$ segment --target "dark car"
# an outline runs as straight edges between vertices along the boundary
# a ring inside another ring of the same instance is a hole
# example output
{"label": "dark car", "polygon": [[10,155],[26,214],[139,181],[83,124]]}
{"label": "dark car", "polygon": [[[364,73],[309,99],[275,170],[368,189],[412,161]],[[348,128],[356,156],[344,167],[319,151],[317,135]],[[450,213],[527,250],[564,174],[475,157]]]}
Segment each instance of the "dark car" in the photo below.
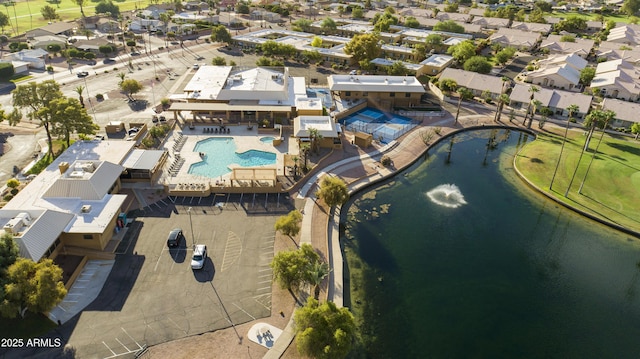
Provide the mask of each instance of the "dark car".
{"label": "dark car", "polygon": [[107,64],[116,62],[116,60],[112,58],[105,58],[103,61],[104,64]]}
{"label": "dark car", "polygon": [[90,74],[86,71],[81,71],[83,72],[78,72],[77,75],[77,77],[82,78],[87,76]]}
{"label": "dark car", "polygon": [[169,247],[176,247],[180,246],[181,241],[183,241],[185,237],[184,236],[182,231],[180,228],[176,228],[170,231],[167,241],[168,248]]}

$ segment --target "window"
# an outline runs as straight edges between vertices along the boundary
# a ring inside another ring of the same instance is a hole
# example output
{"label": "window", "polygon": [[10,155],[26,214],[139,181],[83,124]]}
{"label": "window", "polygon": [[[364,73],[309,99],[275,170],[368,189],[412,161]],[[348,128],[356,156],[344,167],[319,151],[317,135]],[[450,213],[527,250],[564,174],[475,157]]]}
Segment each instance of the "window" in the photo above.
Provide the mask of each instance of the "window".
{"label": "window", "polygon": [[405,93],[405,97],[407,98],[411,97],[411,93],[407,93],[409,92]]}
{"label": "window", "polygon": [[389,97],[395,97],[395,92],[391,92],[390,94],[389,92]]}
{"label": "window", "polygon": [[351,96],[351,92],[349,91],[345,91],[345,96],[347,97]]}
{"label": "window", "polygon": [[363,92],[362,96],[364,97],[368,96],[368,92]]}
{"label": "window", "polygon": [[93,240],[93,235],[89,234],[85,234],[84,236],[83,234],[83,239],[86,240]]}

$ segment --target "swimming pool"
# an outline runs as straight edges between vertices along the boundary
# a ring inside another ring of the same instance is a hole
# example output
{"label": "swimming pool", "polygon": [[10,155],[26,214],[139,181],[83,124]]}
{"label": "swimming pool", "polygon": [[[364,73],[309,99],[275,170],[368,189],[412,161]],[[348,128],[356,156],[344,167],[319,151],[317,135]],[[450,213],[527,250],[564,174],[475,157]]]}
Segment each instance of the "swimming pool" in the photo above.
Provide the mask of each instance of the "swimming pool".
{"label": "swimming pool", "polygon": [[192,164],[189,168],[188,173],[191,174],[214,178],[224,175],[231,172],[229,165],[236,164],[242,167],[254,167],[259,166],[272,165],[276,163],[276,154],[274,153],[256,150],[251,150],[241,153],[236,153],[236,145],[232,137],[215,137],[207,139],[198,142],[194,148],[193,152],[201,152],[205,154],[202,161]]}
{"label": "swimming pool", "polygon": [[268,137],[264,137],[260,138],[260,141],[267,144],[272,144],[275,138],[270,136],[266,136]]}
{"label": "swimming pool", "polygon": [[419,122],[407,117],[402,116],[391,113],[387,113],[376,109],[367,107],[345,118],[341,121],[349,131],[360,132],[372,134],[374,139],[378,140],[384,144],[396,139],[415,127]]}

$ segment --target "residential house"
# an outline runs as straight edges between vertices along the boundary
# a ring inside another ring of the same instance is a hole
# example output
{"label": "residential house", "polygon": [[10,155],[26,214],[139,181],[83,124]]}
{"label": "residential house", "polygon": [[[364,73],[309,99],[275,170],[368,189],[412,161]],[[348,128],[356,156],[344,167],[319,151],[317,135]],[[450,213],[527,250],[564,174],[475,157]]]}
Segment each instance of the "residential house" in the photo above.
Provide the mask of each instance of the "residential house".
{"label": "residential house", "polygon": [[603,23],[600,21],[587,20],[586,22],[587,28],[586,27],[586,32],[590,34],[594,34],[602,30],[603,28]]}
{"label": "residential house", "polygon": [[585,115],[589,112],[593,98],[591,95],[585,95],[580,93],[564,91],[555,89],[539,88],[539,92],[531,93],[529,89],[533,85],[517,83],[514,87],[510,95],[510,101],[509,105],[513,108],[526,110],[531,100],[531,96],[533,93],[534,99],[541,102],[541,107],[547,107],[553,112],[554,116],[564,118],[568,117],[568,113],[567,108],[572,105],[578,106],[578,112],[572,115],[577,119],[583,119]]}
{"label": "residential house", "polygon": [[510,20],[501,18],[485,17],[475,16],[471,22],[472,24],[481,26],[482,29],[497,29],[501,28],[508,27]]}
{"label": "residential house", "polygon": [[538,61],[536,70],[527,72],[525,76],[525,82],[544,87],[554,88],[571,91],[580,91],[583,87],[579,84],[581,71],[589,64],[586,60],[575,54],[568,55],[555,55],[543,60]]}
{"label": "residential house", "polygon": [[453,20],[453,21],[461,23],[468,23],[472,20],[472,16],[468,14],[454,13],[440,12],[434,17],[437,19],[441,21]]}
{"label": "residential house", "polygon": [[164,27],[164,23],[159,20],[155,19],[133,18],[129,24],[129,30],[136,32],[140,32],[153,31],[161,29]]}
{"label": "residential house", "polygon": [[394,60],[385,58],[377,58],[370,61],[370,64],[374,65],[374,70],[377,70],[379,74],[379,72],[386,73],[387,68],[391,66],[397,62],[401,63],[408,71],[411,75],[416,75],[418,71],[423,67],[419,64],[408,62],[398,60]]}
{"label": "residential house", "polygon": [[123,32],[120,26],[120,23],[112,19],[106,18],[102,18],[100,19],[99,19],[96,25],[96,30],[104,34],[115,34]]}
{"label": "residential house", "polygon": [[542,34],[540,33],[508,28],[501,28],[490,36],[488,40],[492,43],[498,43],[505,47],[513,47],[520,50],[527,51],[533,50],[542,38]]}
{"label": "residential house", "polygon": [[27,39],[32,39],[39,36],[48,36],[55,35],[67,37],[73,35],[75,27],[76,29],[78,24],[71,22],[56,22],[31,30],[27,31],[25,35]]}
{"label": "residential house", "polygon": [[624,25],[616,27],[610,30],[607,38],[607,42],[611,42],[628,45],[640,45],[640,26],[632,24],[624,24]]}
{"label": "residential house", "polygon": [[32,68],[44,70],[46,65],[46,60],[48,53],[46,50],[38,48],[39,49],[32,49],[22,50],[18,52],[9,54],[4,56],[15,61],[27,62],[29,67]]}
{"label": "residential house", "polygon": [[561,35],[550,35],[545,39],[541,41],[540,48],[541,50],[545,50],[552,54],[576,54],[581,57],[586,58],[590,54],[595,42],[595,41],[591,39],[575,38],[571,41],[563,41]]}
{"label": "residential house", "polygon": [[636,66],[640,65],[640,45],[630,45],[622,44],[614,42],[605,41],[600,43],[599,47],[597,48],[596,53],[598,59],[606,59],[607,61],[612,60],[621,59],[626,61]]}
{"label": "residential house", "polygon": [[98,55],[100,54],[99,47],[105,45],[113,45],[117,48],[119,45],[103,37],[100,38],[93,38],[88,40],[84,39],[80,39],[73,44],[74,47],[78,49],[86,52],[90,52]]}
{"label": "residential house", "polygon": [[421,67],[416,73],[417,77],[424,75],[434,76],[440,73],[445,69],[452,64],[454,60],[452,56],[448,55],[440,54],[434,54],[429,57],[421,62],[420,63]]}
{"label": "residential house", "polygon": [[501,77],[489,75],[481,74],[474,72],[459,69],[455,69],[448,67],[440,74],[439,79],[441,81],[445,79],[450,79],[455,81],[459,86],[464,87],[472,91],[474,95],[480,97],[487,91],[488,91],[492,99],[497,99],[502,94],[503,90],[504,82]]}
{"label": "residential house", "polygon": [[537,32],[546,35],[551,31],[553,25],[546,23],[547,24],[536,23],[524,22],[514,21],[511,26],[512,29],[515,29],[530,32]]}
{"label": "residential house", "polygon": [[51,45],[59,45],[63,50],[66,46],[67,42],[67,38],[63,36],[51,35],[44,35],[40,36],[33,37],[29,42],[32,49],[47,49]]}
{"label": "residential house", "polygon": [[640,122],[640,108],[640,104],[636,103],[632,103],[616,99],[604,98],[601,105],[603,110],[610,110],[616,113],[615,119],[609,125],[613,127],[620,127],[629,129],[634,123]]}
{"label": "residential house", "polygon": [[640,101],[640,71],[635,68],[632,64],[620,59],[599,63],[596,69],[596,73],[590,85],[591,89],[600,91],[603,96],[609,98],[614,98],[629,101]]}
{"label": "residential house", "polygon": [[356,101],[365,100],[370,104],[384,110],[389,111],[396,107],[410,107],[419,104],[421,97],[426,91],[421,83],[414,76],[356,75],[330,75],[328,78],[328,86],[334,98],[338,98],[342,101],[354,102]]}

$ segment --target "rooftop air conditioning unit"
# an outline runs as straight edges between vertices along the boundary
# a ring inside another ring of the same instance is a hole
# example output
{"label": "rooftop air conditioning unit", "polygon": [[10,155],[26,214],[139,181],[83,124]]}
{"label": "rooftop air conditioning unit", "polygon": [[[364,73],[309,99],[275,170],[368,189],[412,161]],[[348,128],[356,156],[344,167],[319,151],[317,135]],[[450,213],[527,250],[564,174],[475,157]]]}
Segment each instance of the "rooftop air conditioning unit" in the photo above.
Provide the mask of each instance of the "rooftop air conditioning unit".
{"label": "rooftop air conditioning unit", "polygon": [[90,213],[92,208],[91,205],[83,205],[81,208],[81,213]]}

